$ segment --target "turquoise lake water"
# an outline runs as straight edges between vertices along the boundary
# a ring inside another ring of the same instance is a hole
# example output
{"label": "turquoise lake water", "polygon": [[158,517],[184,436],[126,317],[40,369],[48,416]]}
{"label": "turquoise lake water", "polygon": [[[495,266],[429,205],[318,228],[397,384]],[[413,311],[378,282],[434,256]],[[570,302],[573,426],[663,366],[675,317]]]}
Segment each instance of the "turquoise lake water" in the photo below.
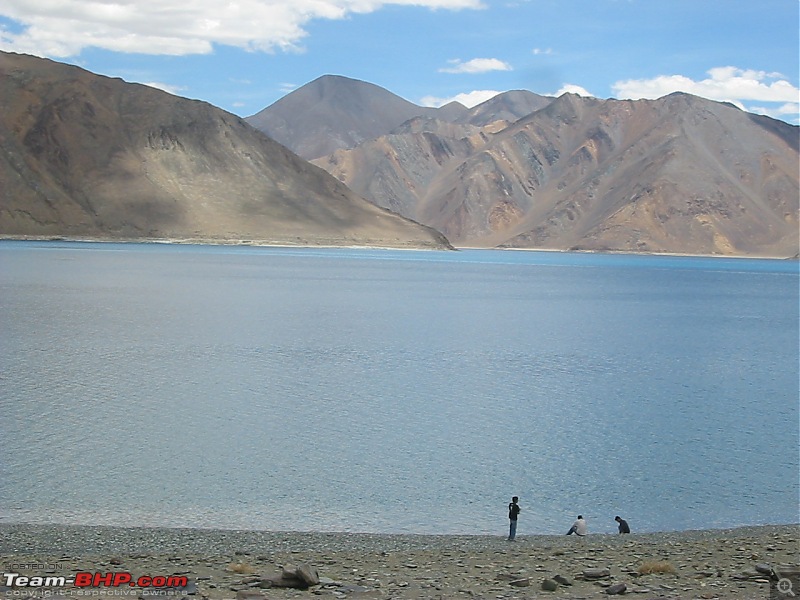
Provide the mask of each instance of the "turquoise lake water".
{"label": "turquoise lake water", "polygon": [[798,345],[798,262],[792,261],[495,251],[448,252],[0,241],[0,521],[302,530],[435,533],[506,533],[506,503],[520,495],[519,533],[564,533],[579,512],[588,519],[590,532],[616,532],[615,514],[624,516],[636,532],[798,522]]}

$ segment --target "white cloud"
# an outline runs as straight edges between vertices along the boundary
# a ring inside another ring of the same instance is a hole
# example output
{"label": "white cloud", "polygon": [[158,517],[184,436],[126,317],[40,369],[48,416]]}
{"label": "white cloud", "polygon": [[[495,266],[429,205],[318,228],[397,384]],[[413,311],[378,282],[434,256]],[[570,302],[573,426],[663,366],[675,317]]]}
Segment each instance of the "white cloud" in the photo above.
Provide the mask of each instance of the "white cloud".
{"label": "white cloud", "polygon": [[543,49],[541,48],[534,48],[531,52],[535,55],[552,55],[554,51],[550,48]]}
{"label": "white cloud", "polygon": [[657,98],[673,92],[680,91],[718,101],[749,100],[780,102],[797,102],[800,97],[800,90],[792,85],[779,74],[760,71],[739,69],[735,67],[718,67],[708,71],[710,77],[698,82],[682,75],[659,76],[652,79],[619,81],[613,84],[612,88],[619,97],[628,99]]}
{"label": "white cloud", "polygon": [[439,69],[439,72],[460,74],[461,73],[475,74],[496,71],[509,71],[513,68],[507,63],[495,58],[477,58],[464,62],[458,59],[447,61],[454,66]]}
{"label": "white cloud", "polygon": [[785,120],[794,124],[800,124],[800,106],[797,104],[787,103],[773,107],[757,106],[751,106],[747,108],[748,111],[758,114],[766,115],[776,119]]}
{"label": "white cloud", "polygon": [[564,84],[558,91],[550,95],[557,97],[561,95],[566,93],[570,93],[585,97],[594,97],[594,95],[589,92],[584,88],[580,86],[572,84]]}
{"label": "white cloud", "polygon": [[[616,97],[635,100],[644,98],[653,99],[679,91],[717,101],[726,101],[746,110],[768,114],[777,118],[794,115],[796,123],[800,104],[800,90],[778,73],[769,73],[764,71],[748,70],[729,66],[713,68],[708,71],[709,78],[697,81],[681,75],[664,75],[648,79],[618,81],[611,86]],[[777,107],[744,107],[747,101],[779,103]]]}
{"label": "white cloud", "polygon": [[313,19],[341,19],[355,13],[369,13],[388,5],[410,5],[435,9],[482,9],[481,0],[292,0],[239,0],[235,2],[221,2],[215,0],[114,0],[4,0],[0,6],[0,15],[14,21],[19,28],[0,30],[0,50],[28,53],[58,58],[78,55],[83,48],[93,47],[122,52],[132,52],[156,55],[177,55],[210,53],[215,43],[257,51],[298,50],[307,33],[303,26]]}
{"label": "white cloud", "polygon": [[158,89],[169,93],[173,95],[180,95],[181,92],[185,91],[186,87],[176,86],[160,82],[144,82],[141,84]]}
{"label": "white cloud", "polygon": [[470,109],[479,104],[488,100],[502,92],[491,90],[475,90],[475,91],[459,94],[453,97],[443,98],[431,96],[426,96],[420,100],[420,105],[428,107],[440,107],[454,101],[458,102]]}

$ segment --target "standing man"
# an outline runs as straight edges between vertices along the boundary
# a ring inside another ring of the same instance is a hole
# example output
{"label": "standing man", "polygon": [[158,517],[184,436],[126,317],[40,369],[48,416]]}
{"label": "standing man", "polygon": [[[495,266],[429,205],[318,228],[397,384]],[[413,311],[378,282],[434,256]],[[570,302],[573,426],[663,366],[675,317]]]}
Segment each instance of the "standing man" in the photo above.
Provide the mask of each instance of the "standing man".
{"label": "standing man", "polygon": [[626,520],[622,519],[620,516],[616,516],[615,521],[619,524],[618,528],[619,530],[619,534],[630,534],[630,528]]}
{"label": "standing man", "polygon": [[513,496],[511,502],[508,506],[510,526],[508,540],[513,541],[515,540],[517,525],[518,515],[521,509],[518,503],[519,498],[517,496]]}

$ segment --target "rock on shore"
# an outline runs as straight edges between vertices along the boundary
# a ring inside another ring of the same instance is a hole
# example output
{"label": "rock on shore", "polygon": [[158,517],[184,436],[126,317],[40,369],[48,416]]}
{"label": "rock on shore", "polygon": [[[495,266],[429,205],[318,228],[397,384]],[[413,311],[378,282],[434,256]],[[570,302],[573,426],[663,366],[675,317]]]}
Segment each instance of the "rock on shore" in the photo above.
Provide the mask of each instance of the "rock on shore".
{"label": "rock on shore", "polygon": [[140,576],[185,575],[189,585],[159,590],[132,586],[116,588],[35,587],[11,586],[0,580],[0,593],[9,598],[93,596],[125,596],[138,599],[165,595],[170,598],[250,600],[323,597],[338,598],[482,598],[503,599],[544,598],[583,599],[627,595],[644,599],[713,599],[769,598],[770,581],[779,573],[795,578],[800,562],[800,525],[764,526],[722,530],[635,534],[623,536],[592,535],[581,538],[562,536],[520,536],[512,543],[499,536],[444,536],[302,533],[0,524],[0,562],[4,573],[14,572],[24,576],[74,576],[76,572],[130,573],[135,581]]}

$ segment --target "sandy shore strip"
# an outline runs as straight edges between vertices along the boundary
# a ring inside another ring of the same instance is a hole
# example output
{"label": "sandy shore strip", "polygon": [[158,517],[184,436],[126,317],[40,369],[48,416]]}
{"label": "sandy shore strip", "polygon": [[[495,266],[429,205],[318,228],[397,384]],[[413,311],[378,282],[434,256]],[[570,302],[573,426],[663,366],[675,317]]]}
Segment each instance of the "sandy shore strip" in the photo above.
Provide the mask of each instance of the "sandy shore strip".
{"label": "sandy shore strip", "polygon": [[[251,531],[0,524],[0,598],[110,596],[248,600],[315,597],[352,598],[445,599],[449,598],[498,599],[558,598],[571,599],[607,598],[616,592],[644,599],[766,599],[790,597],[777,589],[778,577],[793,584],[792,591],[800,598],[800,525],[755,526],[734,529],[618,535],[558,536],[520,536],[512,543],[499,536],[446,536],[331,533],[286,533]],[[129,585],[89,587],[62,584],[56,577],[74,578],[76,573],[130,574],[134,583],[139,577],[185,576],[188,584],[156,589]],[[7,573],[19,574],[11,580]]]}

